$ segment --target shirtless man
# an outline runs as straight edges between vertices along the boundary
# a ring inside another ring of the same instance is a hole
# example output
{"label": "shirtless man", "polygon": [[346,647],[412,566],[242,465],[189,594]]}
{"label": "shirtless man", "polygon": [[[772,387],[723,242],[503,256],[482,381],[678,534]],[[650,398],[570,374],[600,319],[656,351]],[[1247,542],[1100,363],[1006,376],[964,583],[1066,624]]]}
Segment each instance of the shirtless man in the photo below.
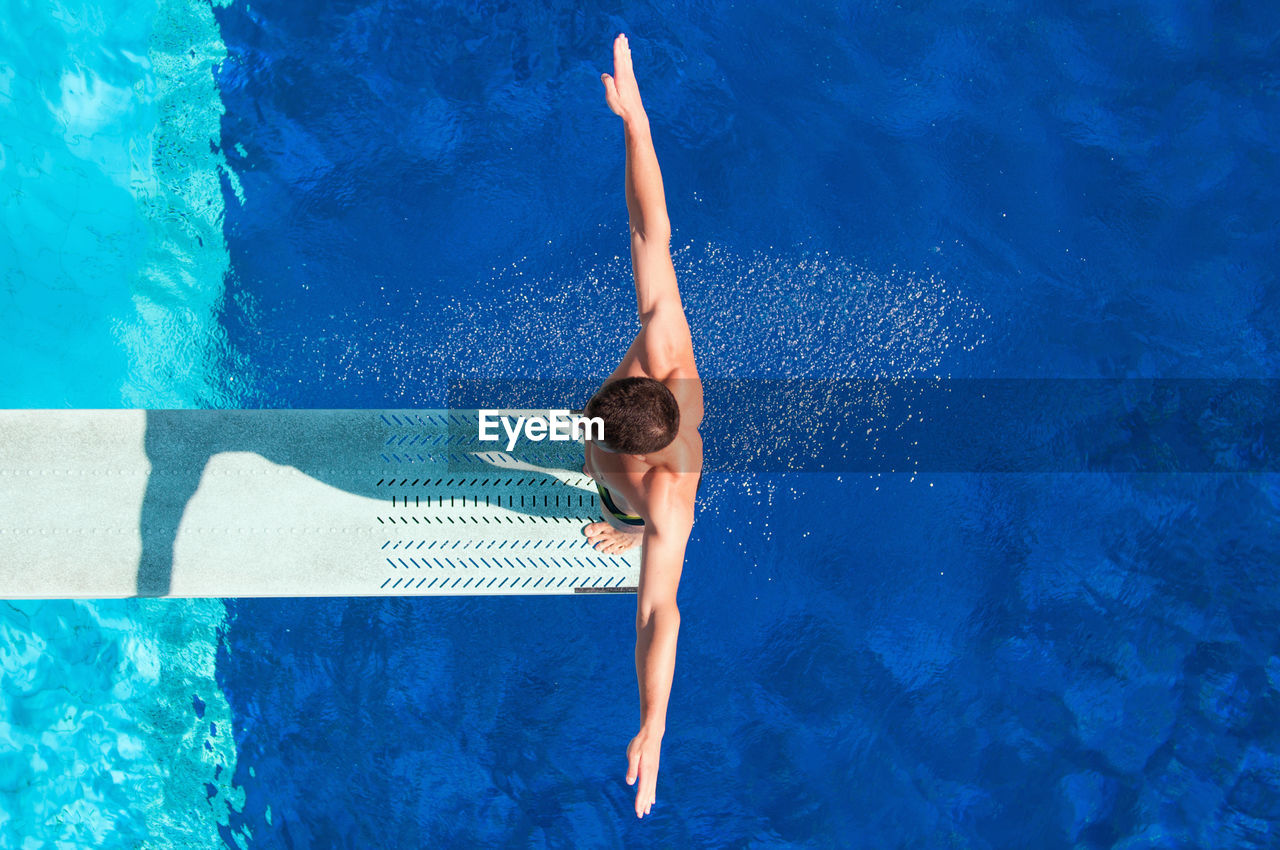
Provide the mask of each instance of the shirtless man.
{"label": "shirtless man", "polygon": [[616,370],[587,404],[586,414],[604,419],[604,440],[586,442],[584,471],[596,481],[606,522],[588,524],[583,531],[598,552],[617,553],[641,545],[641,568],[637,602],[635,659],[640,693],[640,730],[627,747],[627,784],[639,782],[634,805],[638,818],[648,813],[654,801],[660,751],[673,675],[680,618],[675,598],[694,517],[694,502],[702,467],[702,443],[698,430],[703,418],[703,394],[669,249],[670,229],[660,171],[633,70],[627,38],[620,34],[614,41],[614,75],[601,75],[608,105],[624,122],[626,154],[626,194],[640,329]]}

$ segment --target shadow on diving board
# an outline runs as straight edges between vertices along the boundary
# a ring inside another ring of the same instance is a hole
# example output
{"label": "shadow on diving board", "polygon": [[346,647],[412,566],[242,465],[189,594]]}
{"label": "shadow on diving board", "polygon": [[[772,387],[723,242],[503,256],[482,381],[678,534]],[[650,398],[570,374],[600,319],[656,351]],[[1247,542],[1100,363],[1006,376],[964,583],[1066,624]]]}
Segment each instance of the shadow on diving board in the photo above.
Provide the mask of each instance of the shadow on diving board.
{"label": "shadow on diving board", "polygon": [[635,592],[639,575],[638,551],[610,557],[592,550],[581,530],[602,517],[593,485],[581,471],[583,450],[578,442],[522,442],[509,453],[501,443],[480,443],[475,411],[407,410],[5,410],[0,412],[0,592],[3,598],[215,597],[546,594]]}

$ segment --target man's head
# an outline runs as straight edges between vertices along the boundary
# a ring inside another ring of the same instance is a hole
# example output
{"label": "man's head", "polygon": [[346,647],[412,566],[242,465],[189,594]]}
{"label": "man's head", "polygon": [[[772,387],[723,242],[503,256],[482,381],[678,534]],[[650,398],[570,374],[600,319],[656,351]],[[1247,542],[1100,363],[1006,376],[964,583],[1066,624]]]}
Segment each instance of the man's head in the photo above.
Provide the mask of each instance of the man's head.
{"label": "man's head", "polygon": [[679,427],[679,411],[675,398],[666,386],[653,378],[641,377],[629,377],[606,383],[588,402],[585,412],[588,417],[598,417],[604,421],[604,446],[612,451],[628,454],[644,454],[658,451],[674,441]]}

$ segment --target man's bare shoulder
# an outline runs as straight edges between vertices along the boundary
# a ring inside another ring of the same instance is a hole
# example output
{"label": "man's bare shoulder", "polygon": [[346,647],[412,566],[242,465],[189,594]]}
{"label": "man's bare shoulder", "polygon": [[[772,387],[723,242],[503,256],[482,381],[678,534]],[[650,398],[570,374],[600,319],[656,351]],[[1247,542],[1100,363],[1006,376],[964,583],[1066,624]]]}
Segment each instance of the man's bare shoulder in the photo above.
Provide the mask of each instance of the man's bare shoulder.
{"label": "man's bare shoulder", "polygon": [[645,473],[643,485],[639,489],[643,501],[644,517],[653,519],[655,525],[683,524],[686,518],[691,525],[694,505],[703,464],[701,436],[695,430],[690,433],[683,433],[669,449],[662,463],[653,467]]}
{"label": "man's bare shoulder", "polygon": [[691,529],[693,522],[698,473],[682,473],[668,467],[659,467],[650,471],[646,487],[642,491],[647,525],[654,531],[672,532]]}
{"label": "man's bare shoulder", "polygon": [[680,432],[682,436],[696,436],[705,415],[703,385],[691,356],[687,363],[679,363],[660,376],[656,376],[671,392],[676,401],[680,411]]}

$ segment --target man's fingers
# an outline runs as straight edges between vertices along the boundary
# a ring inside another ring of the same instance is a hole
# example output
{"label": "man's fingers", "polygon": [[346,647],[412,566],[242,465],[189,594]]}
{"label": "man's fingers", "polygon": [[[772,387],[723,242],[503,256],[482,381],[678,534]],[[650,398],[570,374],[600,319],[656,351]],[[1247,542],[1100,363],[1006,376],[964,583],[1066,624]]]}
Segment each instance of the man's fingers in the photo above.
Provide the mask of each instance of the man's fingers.
{"label": "man's fingers", "polygon": [[642,817],[650,812],[655,796],[651,782],[647,780],[641,780],[641,788],[637,793],[635,801],[635,810],[638,817]]}
{"label": "man's fingers", "polygon": [[635,754],[628,753],[628,770],[626,778],[627,784],[631,785],[635,783],[638,773],[639,764],[640,758],[638,750]]}
{"label": "man's fingers", "polygon": [[656,766],[645,762],[640,765],[640,780],[635,799],[635,810],[638,817],[642,817],[650,812],[653,803],[655,799],[656,781]]}
{"label": "man's fingers", "polygon": [[624,77],[631,67],[631,59],[629,51],[629,45],[625,35],[619,35],[615,41],[614,48],[614,56],[615,74],[619,73],[623,73]]}
{"label": "man's fingers", "polygon": [[607,74],[602,74],[602,81],[605,88],[606,98],[607,103],[615,113],[621,115],[621,109],[615,81]]}

